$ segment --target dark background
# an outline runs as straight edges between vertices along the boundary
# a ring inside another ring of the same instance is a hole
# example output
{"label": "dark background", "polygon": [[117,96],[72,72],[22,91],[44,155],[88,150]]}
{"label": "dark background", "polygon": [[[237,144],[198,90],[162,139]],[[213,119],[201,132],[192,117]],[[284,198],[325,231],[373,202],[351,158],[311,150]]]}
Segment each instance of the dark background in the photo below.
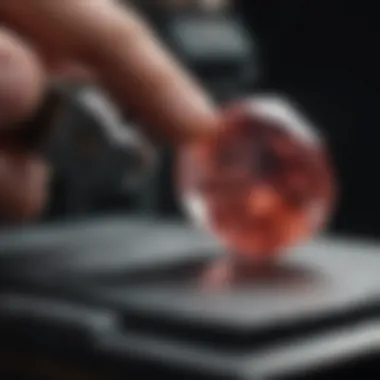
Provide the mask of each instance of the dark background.
{"label": "dark background", "polygon": [[339,231],[378,236],[380,225],[379,219],[380,201],[379,195],[380,187],[377,177],[377,168],[379,160],[379,114],[380,86],[378,45],[380,36],[375,4],[367,1],[358,2],[330,1],[264,1],[248,0],[236,2],[237,8],[243,16],[252,33],[257,36],[266,73],[266,83],[270,87],[282,90],[292,95],[298,100],[326,134],[334,157],[341,186],[341,200],[334,226]]}

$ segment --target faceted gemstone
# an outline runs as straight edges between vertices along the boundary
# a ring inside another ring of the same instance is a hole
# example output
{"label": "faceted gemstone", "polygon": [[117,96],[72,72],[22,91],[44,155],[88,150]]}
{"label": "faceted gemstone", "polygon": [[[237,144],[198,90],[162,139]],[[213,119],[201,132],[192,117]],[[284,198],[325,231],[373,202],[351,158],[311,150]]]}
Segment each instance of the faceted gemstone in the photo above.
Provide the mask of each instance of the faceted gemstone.
{"label": "faceted gemstone", "polygon": [[178,161],[178,184],[181,198],[187,212],[194,221],[210,231],[227,248],[241,258],[257,261],[263,261],[274,257],[285,250],[313,236],[323,228],[328,221],[334,200],[335,190],[332,172],[323,141],[316,131],[293,106],[281,99],[273,97],[258,97],[233,105],[224,111],[220,128],[214,135],[180,149]]}

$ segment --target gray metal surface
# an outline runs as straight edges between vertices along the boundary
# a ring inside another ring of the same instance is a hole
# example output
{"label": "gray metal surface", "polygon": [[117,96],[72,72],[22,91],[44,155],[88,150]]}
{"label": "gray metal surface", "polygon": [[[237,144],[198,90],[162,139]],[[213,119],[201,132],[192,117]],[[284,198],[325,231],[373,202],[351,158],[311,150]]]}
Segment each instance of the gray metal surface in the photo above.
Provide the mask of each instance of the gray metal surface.
{"label": "gray metal surface", "polygon": [[[278,278],[270,281],[254,280],[245,286],[215,291],[204,291],[200,287],[186,281],[161,281],[124,286],[120,281],[118,286],[110,284],[107,296],[127,305],[131,305],[143,311],[163,316],[173,316],[201,324],[209,323],[225,325],[232,325],[236,328],[244,330],[255,326],[260,328],[283,325],[310,318],[317,319],[331,313],[358,310],[380,300],[380,252],[377,245],[325,239],[320,239],[296,250],[285,257],[280,265]],[[290,271],[290,275],[281,276],[282,270],[285,274]]]}
{"label": "gray metal surface", "polygon": [[220,254],[215,243],[207,236],[181,222],[165,222],[152,219],[116,217],[107,217],[103,218],[78,221],[70,221],[42,226],[26,227],[0,231],[0,271],[32,271],[39,275],[51,273],[66,275],[85,275],[89,273],[106,272],[125,268],[126,272],[146,267],[158,266],[174,259],[193,257],[216,256]]}
{"label": "gray metal surface", "polygon": [[[161,278],[156,280],[128,282],[128,274],[138,269],[157,268],[187,261],[191,258],[217,258],[223,253],[208,237],[184,224],[174,221],[116,218],[105,218],[96,220],[4,231],[0,232],[0,270],[33,271],[40,276],[50,272],[50,281],[59,275],[70,275],[85,279],[83,286],[75,289],[108,308],[119,312],[123,322],[112,334],[101,335],[97,341],[97,349],[134,358],[181,368],[192,368],[211,375],[220,373],[235,379],[275,379],[285,375],[318,369],[364,355],[379,353],[380,259],[379,244],[322,238],[290,252],[279,264],[279,277],[269,281],[254,280],[245,286],[210,292],[202,290],[196,283],[179,279]],[[336,315],[349,316],[370,306],[374,309],[369,317],[352,318],[352,322],[308,334],[300,333],[295,337],[272,342],[268,345],[255,345],[255,335],[275,328],[284,331],[309,321],[315,321]],[[224,339],[219,344],[207,342],[208,337],[182,337],[158,330],[163,319],[183,327],[181,332],[214,329],[241,337],[252,337],[252,346],[245,344],[237,350]],[[135,330],[128,311],[133,311],[135,315],[150,317],[149,330]],[[90,275],[110,271],[125,273],[125,283],[120,275],[116,282]]]}

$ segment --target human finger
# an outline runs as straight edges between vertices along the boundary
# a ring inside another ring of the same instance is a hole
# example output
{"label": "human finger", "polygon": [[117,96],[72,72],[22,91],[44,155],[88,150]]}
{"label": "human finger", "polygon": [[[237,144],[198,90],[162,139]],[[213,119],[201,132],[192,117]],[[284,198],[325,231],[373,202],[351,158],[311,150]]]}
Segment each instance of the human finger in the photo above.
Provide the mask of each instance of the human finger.
{"label": "human finger", "polygon": [[34,112],[42,98],[45,84],[45,78],[42,66],[38,58],[29,47],[9,31],[4,28],[0,30],[0,126],[2,129],[15,124],[26,118]]}
{"label": "human finger", "polygon": [[52,0],[34,0],[32,7],[27,0],[13,0],[2,5],[3,17],[20,31],[28,35],[45,50],[54,49],[83,62],[87,65],[93,67],[100,80],[111,93],[121,106],[129,108],[143,123],[148,131],[174,142],[186,141],[208,132],[217,122],[216,110],[212,101],[191,76],[170,55],[135,11],[115,2],[88,0],[68,0],[64,1]]}

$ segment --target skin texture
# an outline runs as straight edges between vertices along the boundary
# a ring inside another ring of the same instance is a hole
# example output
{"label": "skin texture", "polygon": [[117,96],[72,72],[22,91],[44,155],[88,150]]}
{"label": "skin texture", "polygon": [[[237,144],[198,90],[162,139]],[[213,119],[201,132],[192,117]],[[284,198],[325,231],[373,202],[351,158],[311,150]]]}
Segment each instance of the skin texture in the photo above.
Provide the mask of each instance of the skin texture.
{"label": "skin texture", "polygon": [[[6,0],[0,2],[0,21],[3,25],[0,29],[0,217],[5,221],[16,221],[31,218],[42,209],[47,197],[46,190],[48,171],[43,159],[25,150],[18,142],[19,132],[16,125],[35,113],[43,98],[50,80],[54,75],[72,80],[83,79],[96,81],[106,89],[119,106],[133,113],[143,124],[147,134],[172,144],[178,145],[211,132],[218,123],[214,105],[193,78],[179,66],[141,18],[134,10],[111,0]],[[14,129],[14,137],[8,138]]]}

